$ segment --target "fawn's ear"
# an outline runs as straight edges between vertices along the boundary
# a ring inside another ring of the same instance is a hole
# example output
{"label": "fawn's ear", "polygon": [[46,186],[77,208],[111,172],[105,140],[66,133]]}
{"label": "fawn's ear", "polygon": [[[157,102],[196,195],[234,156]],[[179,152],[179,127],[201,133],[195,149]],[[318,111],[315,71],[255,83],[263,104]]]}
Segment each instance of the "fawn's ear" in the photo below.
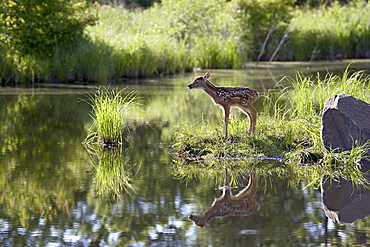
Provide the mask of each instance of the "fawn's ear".
{"label": "fawn's ear", "polygon": [[210,75],[210,72],[207,72],[204,76],[205,79],[209,79]]}

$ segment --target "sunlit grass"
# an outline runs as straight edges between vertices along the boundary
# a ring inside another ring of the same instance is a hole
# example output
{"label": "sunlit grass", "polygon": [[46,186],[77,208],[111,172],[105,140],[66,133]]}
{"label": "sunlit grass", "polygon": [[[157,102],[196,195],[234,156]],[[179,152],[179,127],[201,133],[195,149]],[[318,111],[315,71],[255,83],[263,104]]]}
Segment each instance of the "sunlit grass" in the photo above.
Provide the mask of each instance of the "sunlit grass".
{"label": "sunlit grass", "polygon": [[86,101],[92,106],[92,111],[91,116],[94,120],[91,132],[87,138],[88,143],[95,139],[104,144],[117,144],[122,143],[124,138],[123,131],[126,117],[135,99],[135,92],[130,92],[125,95],[125,89],[118,89],[110,90],[109,88],[99,87],[94,95],[90,95]]}
{"label": "sunlit grass", "polygon": [[[256,59],[268,30],[250,30],[251,25],[264,26],[265,18],[253,21],[257,23],[247,23],[254,17],[239,16],[242,2],[214,0],[198,1],[168,1],[164,0],[148,9],[132,11],[121,7],[115,7],[94,5],[99,17],[97,25],[86,28],[84,38],[73,43],[63,46],[55,46],[50,57],[40,58],[37,53],[24,55],[10,49],[6,51],[5,46],[0,47],[1,51],[0,76],[2,83],[63,82],[98,82],[126,78],[151,77],[185,72],[197,68],[240,68],[248,61]],[[289,37],[279,49],[277,56],[281,61],[288,60],[333,60],[341,58],[369,58],[370,31],[369,26],[369,4],[362,1],[352,1],[347,4],[341,5],[337,2],[315,9],[303,8],[295,9],[291,8],[293,18],[272,24],[279,27],[272,33],[266,48],[265,58],[269,59],[280,41],[284,33],[289,33]],[[255,35],[263,38],[259,40],[252,40]]]}
{"label": "sunlit grass", "polygon": [[276,120],[265,114],[260,114],[258,121],[258,128],[255,134],[249,135],[247,131],[249,127],[249,123],[248,118],[243,117],[231,118],[229,125],[229,132],[230,136],[227,141],[223,141],[223,123],[221,118],[218,122],[203,120],[199,122],[183,122],[176,131],[173,136],[174,141],[173,146],[174,150],[179,150],[184,156],[203,156],[203,158],[255,158],[267,156],[268,157],[280,157],[286,152],[297,147],[300,143],[306,143],[310,141],[310,137],[302,126],[308,125],[307,119],[299,119],[288,121]]}
{"label": "sunlit grass", "polygon": [[[295,60],[324,60],[346,58],[362,57],[365,50],[368,50],[370,37],[369,29],[370,25],[368,11],[369,13],[370,6],[368,3],[360,1],[351,1],[344,5],[335,0],[331,5],[315,9],[300,9],[296,11],[290,25],[291,31],[289,41],[290,45],[286,47]],[[287,56],[288,52],[281,52],[282,55]]]}

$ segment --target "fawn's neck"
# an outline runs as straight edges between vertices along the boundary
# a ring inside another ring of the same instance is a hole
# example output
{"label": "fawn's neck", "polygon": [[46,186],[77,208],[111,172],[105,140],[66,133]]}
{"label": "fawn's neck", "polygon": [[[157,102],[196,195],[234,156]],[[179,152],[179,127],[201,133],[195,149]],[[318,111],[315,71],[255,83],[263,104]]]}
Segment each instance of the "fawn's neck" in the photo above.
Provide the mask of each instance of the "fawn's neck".
{"label": "fawn's neck", "polygon": [[212,98],[217,97],[217,87],[207,80],[206,81],[206,86],[204,87],[204,91],[212,97]]}
{"label": "fawn's neck", "polygon": [[219,211],[221,209],[219,208],[225,206],[223,205],[226,201],[227,202],[231,201],[231,197],[233,197],[230,189],[224,189],[223,195],[219,198],[215,199],[215,201],[212,207],[206,212],[201,216],[207,219],[207,222],[212,220],[221,215]]}
{"label": "fawn's neck", "polygon": [[217,212],[218,210],[217,209],[212,207],[213,208],[211,208],[201,216],[205,219],[206,219],[206,222],[212,221],[214,219],[218,216],[218,212]]}

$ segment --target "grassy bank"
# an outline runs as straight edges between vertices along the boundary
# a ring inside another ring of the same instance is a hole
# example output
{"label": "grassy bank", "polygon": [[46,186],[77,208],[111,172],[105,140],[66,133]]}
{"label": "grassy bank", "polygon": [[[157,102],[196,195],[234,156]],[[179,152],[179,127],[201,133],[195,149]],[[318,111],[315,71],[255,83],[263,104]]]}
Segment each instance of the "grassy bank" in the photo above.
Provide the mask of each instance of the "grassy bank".
{"label": "grassy bank", "polygon": [[[179,177],[195,176],[187,174],[196,168],[186,171],[180,166],[185,163],[201,162],[200,167],[225,166],[242,166],[247,169],[262,169],[259,160],[273,157],[282,159],[282,164],[275,166],[267,163],[268,172],[290,173],[294,172],[298,176],[302,176],[296,181],[301,181],[308,173],[312,178],[312,185],[318,185],[323,174],[329,177],[341,176],[347,179],[353,178],[355,182],[363,183],[364,179],[359,170],[358,162],[367,146],[359,147],[349,152],[339,154],[332,152],[325,156],[323,154],[320,137],[321,119],[321,112],[327,99],[337,94],[344,92],[370,103],[369,89],[370,77],[361,72],[350,72],[346,70],[342,76],[336,76],[328,73],[325,77],[307,77],[297,72],[296,78],[285,78],[277,85],[279,89],[270,90],[268,94],[262,99],[264,108],[259,114],[256,133],[252,135],[247,135],[248,121],[244,119],[235,118],[230,121],[230,138],[224,142],[222,136],[222,119],[218,122],[210,122],[205,119],[198,123],[190,121],[184,122],[173,135],[173,151],[177,153],[179,159],[175,162],[180,165],[176,168],[184,173],[176,172]],[[320,166],[308,166],[302,170],[302,166],[319,162]]]}
{"label": "grassy bank", "polygon": [[148,77],[179,73],[198,67],[207,68],[241,68],[246,61],[255,60],[323,60],[347,58],[370,58],[370,16],[366,13],[370,12],[370,5],[361,1],[353,1],[343,6],[336,3],[318,8],[311,8],[293,5],[293,1],[257,1],[237,0],[233,1],[209,0],[200,2],[194,0],[173,2],[169,0],[164,0],[161,5],[155,5],[145,10],[130,11],[124,8],[104,6],[94,6],[99,18],[96,26],[86,26],[84,37],[67,44],[55,44],[50,55],[42,57],[37,51],[24,54],[4,44],[0,44],[0,78],[2,83],[59,82],[100,82],[125,78]]}

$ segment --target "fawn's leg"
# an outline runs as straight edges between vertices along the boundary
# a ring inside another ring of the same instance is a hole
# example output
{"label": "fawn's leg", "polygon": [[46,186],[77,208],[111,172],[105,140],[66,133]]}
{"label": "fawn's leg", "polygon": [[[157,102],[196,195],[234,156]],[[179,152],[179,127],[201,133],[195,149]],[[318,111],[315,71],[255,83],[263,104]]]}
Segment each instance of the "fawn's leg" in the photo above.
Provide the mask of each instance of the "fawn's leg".
{"label": "fawn's leg", "polygon": [[222,197],[226,197],[227,198],[231,197],[231,191],[229,185],[229,181],[228,172],[227,168],[225,168],[224,181],[223,189],[223,193]]}
{"label": "fawn's leg", "polygon": [[230,107],[228,106],[223,106],[224,118],[224,129],[225,137],[223,138],[227,139],[228,137],[228,126],[230,111]]}
{"label": "fawn's leg", "polygon": [[249,177],[250,175],[250,178],[248,186],[238,193],[235,197],[240,198],[240,199],[246,197],[252,197],[257,191],[258,185],[255,176],[254,172],[250,172]]}
{"label": "fawn's leg", "polygon": [[245,106],[242,106],[241,109],[247,116],[248,114],[248,116],[250,120],[249,134],[251,134],[255,132],[256,127],[257,111],[253,106],[249,105]]}

